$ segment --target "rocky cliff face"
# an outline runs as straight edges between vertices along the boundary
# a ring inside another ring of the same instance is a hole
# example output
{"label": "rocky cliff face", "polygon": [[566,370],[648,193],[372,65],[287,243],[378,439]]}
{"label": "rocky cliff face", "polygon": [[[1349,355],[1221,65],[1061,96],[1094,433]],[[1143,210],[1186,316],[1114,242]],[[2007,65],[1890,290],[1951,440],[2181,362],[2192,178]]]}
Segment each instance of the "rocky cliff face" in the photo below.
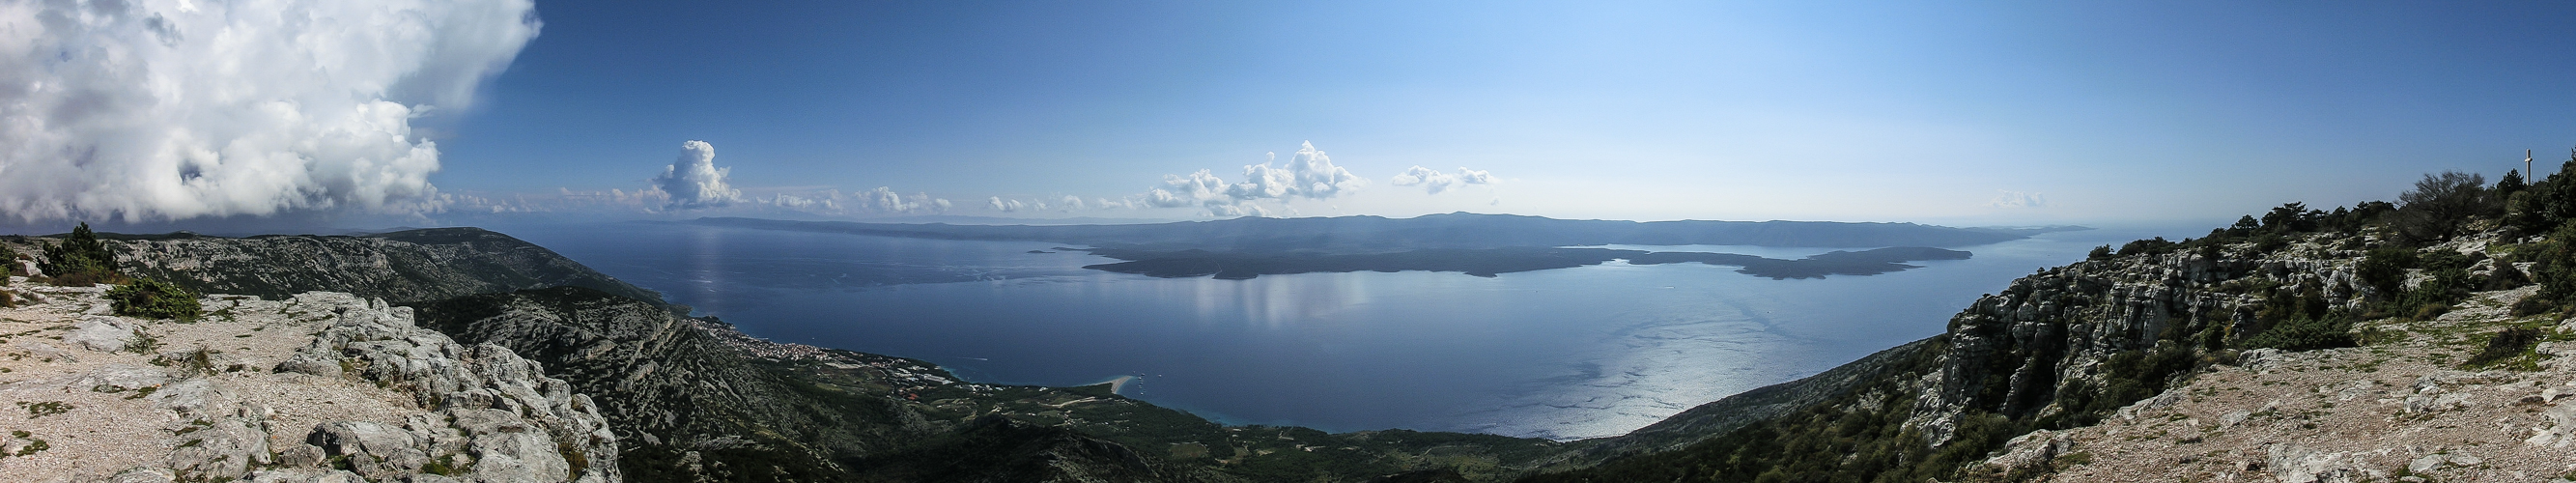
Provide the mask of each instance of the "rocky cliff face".
{"label": "rocky cliff face", "polygon": [[5,288],[21,305],[1,310],[0,395],[16,412],[0,411],[0,425],[9,435],[0,445],[0,472],[13,481],[223,481],[294,482],[391,481],[434,482],[621,481],[619,441],[590,399],[500,345],[466,345],[412,324],[412,310],[343,293],[311,292],[276,300],[216,295],[202,300],[210,315],[194,322],[132,319],[110,315],[100,287],[77,288],[30,284],[15,276]]}
{"label": "rocky cliff face", "polygon": [[2174,253],[2093,260],[2047,270],[2016,280],[1999,293],[1982,296],[1950,321],[1945,337],[1950,347],[1936,360],[1937,372],[1923,376],[1921,396],[1908,420],[1933,446],[1948,442],[1962,416],[1975,409],[2011,416],[2044,418],[2082,409],[2067,407],[2059,398],[2063,392],[2107,385],[2102,364],[2117,353],[2155,348],[2159,343],[2192,344],[2206,331],[2247,332],[2256,326],[2256,312],[2267,300],[2243,292],[2243,287],[2264,283],[2294,294],[2313,294],[2336,306],[2352,305],[2375,294],[2349,270],[2361,253],[2310,245],[2295,250],[2266,254]]}

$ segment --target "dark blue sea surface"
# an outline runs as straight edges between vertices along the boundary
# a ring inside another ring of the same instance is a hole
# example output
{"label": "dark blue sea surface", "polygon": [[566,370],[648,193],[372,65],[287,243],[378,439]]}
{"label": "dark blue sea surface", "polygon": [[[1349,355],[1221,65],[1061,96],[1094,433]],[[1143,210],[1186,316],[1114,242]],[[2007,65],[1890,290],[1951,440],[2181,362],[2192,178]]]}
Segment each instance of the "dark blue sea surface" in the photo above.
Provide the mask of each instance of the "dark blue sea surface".
{"label": "dark blue sea surface", "polygon": [[[1973,247],[1970,260],[1914,262],[1926,268],[1880,275],[1779,281],[1735,273],[1735,268],[1694,264],[1640,266],[1621,263],[1480,277],[1425,272],[1271,275],[1249,280],[1161,279],[1080,269],[1113,260],[1044,243],[932,240],[648,223],[604,223],[498,228],[769,339],[929,360],[976,382],[1076,386],[1124,375],[1139,376],[1126,395],[1230,423],[1302,425],[1335,432],[1387,428],[1478,432],[1563,439],[1619,434],[1726,395],[1819,372],[1882,349],[1939,333],[1950,315],[2019,275],[2080,260],[2089,248],[2174,231],[2108,230],[2052,233],[2025,240]],[[1663,251],[1707,251],[1796,258],[1832,249],[1715,246],[1619,247]]]}

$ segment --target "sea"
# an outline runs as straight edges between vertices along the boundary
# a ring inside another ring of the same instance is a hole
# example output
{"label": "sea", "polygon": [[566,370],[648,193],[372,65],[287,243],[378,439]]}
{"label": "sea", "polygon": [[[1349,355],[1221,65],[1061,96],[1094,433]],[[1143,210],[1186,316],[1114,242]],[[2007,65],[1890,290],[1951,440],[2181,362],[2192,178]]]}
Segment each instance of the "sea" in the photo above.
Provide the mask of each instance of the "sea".
{"label": "sea", "polygon": [[[1082,269],[1113,260],[1043,242],[939,240],[705,226],[662,222],[606,222],[497,228],[767,339],[927,360],[976,383],[1069,386],[1133,377],[1120,394],[1230,424],[1298,425],[1334,432],[1386,429],[1474,432],[1564,440],[1623,434],[1691,407],[1746,390],[1807,376],[1896,345],[1939,334],[1951,315],[2021,275],[2081,260],[2092,247],[2148,237],[2194,234],[2181,228],[2125,228],[2048,233],[2017,241],[1970,247],[1971,259],[1913,262],[1923,268],[1879,275],[1777,280],[1746,275],[1724,266],[1608,264],[1477,277],[1457,273],[1375,272],[1266,275],[1248,280],[1166,279]],[[1734,253],[1794,259],[1834,248],[1621,245],[1608,248]]]}

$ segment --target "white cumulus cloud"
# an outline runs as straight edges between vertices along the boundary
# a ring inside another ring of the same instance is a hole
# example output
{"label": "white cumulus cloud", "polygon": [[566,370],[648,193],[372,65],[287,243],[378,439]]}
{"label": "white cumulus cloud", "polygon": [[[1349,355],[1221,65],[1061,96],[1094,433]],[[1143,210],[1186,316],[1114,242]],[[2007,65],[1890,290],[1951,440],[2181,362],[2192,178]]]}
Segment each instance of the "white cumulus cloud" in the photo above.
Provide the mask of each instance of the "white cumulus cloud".
{"label": "white cumulus cloud", "polygon": [[1473,170],[1462,167],[1459,170],[1458,179],[1465,184],[1493,184],[1497,180],[1487,171]]}
{"label": "white cumulus cloud", "polygon": [[1487,171],[1480,171],[1461,167],[1455,175],[1416,165],[1391,178],[1391,184],[1398,186],[1422,186],[1429,194],[1439,194],[1453,186],[1465,184],[1484,185],[1492,184],[1497,180]]}
{"label": "white cumulus cloud", "polygon": [[831,215],[887,215],[934,214],[947,212],[953,205],[948,199],[930,197],[927,193],[902,194],[889,187],[880,186],[871,190],[852,193],[845,193],[835,189],[778,192],[766,198],[753,198],[756,202],[807,213]]}
{"label": "white cumulus cloud", "polygon": [[2007,208],[2037,208],[2046,206],[2046,198],[2039,193],[2031,193],[2003,190],[1999,190],[1999,195],[1988,203],[1990,207]]}
{"label": "white cumulus cloud", "polygon": [[0,213],[23,220],[108,216],[132,221],[341,209],[395,212],[434,210],[443,202],[426,178],[440,168],[438,147],[414,132],[411,120],[430,113],[467,107],[479,83],[503,70],[540,29],[531,0],[131,1],[0,1]]}
{"label": "white cumulus cloud", "polygon": [[1208,170],[1200,170],[1186,176],[1166,174],[1163,186],[1151,189],[1145,196],[1146,203],[1158,207],[1210,206],[1235,203],[1236,199],[1227,194],[1228,183],[1214,175]]}
{"label": "white cumulus cloud", "polygon": [[1330,198],[1365,186],[1366,180],[1332,163],[1326,153],[1314,148],[1310,141],[1304,143],[1285,166],[1274,168],[1269,162],[1244,167],[1246,181],[1229,186],[1226,193],[1238,200],[1305,198],[1316,199]]}
{"label": "white cumulus cloud", "polygon": [[1326,153],[1306,141],[1287,164],[1275,167],[1269,162],[1244,167],[1245,182],[1228,183],[1204,169],[1186,176],[1167,174],[1162,186],[1152,188],[1138,199],[1141,204],[1156,207],[1202,207],[1211,215],[1220,217],[1243,216],[1267,216],[1274,211],[1256,205],[1260,200],[1327,199],[1355,191],[1367,185],[1366,180],[1333,163]]}
{"label": "white cumulus cloud", "polygon": [[992,210],[1006,212],[1017,212],[1029,208],[1028,204],[1018,200],[1010,200],[997,197],[992,197],[988,199],[987,208]]}
{"label": "white cumulus cloud", "polygon": [[741,199],[741,191],[730,187],[725,179],[729,174],[730,168],[716,168],[713,163],[715,155],[712,145],[703,141],[693,140],[684,142],[680,156],[659,176],[652,179],[654,186],[647,189],[657,190],[669,196],[665,209],[695,209],[726,206]]}

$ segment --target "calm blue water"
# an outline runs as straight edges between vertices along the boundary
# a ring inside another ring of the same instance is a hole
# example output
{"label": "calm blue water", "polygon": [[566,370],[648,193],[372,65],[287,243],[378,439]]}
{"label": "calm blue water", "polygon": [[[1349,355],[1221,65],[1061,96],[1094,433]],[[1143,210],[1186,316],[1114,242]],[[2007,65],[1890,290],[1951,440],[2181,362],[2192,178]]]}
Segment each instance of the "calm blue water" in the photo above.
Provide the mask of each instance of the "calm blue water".
{"label": "calm blue water", "polygon": [[[1231,423],[1294,424],[1335,431],[1393,428],[1480,432],[1565,439],[1622,433],[1725,395],[1812,374],[1872,352],[1941,332],[1949,315],[2019,275],[2081,259],[2088,248],[2166,232],[2096,230],[1975,247],[1972,260],[1917,262],[1927,268],[1876,276],[1774,281],[1703,264],[1611,265],[1507,274],[1494,278],[1422,272],[1262,276],[1252,280],[1160,279],[1079,269],[1111,260],[1042,243],[928,240],[640,223],[500,228],[621,279],[645,286],[765,338],[929,360],[978,382],[1077,386],[1121,375],[1140,376],[1127,395]],[[1728,252],[1794,258],[1831,249],[1696,246],[1623,248]]]}

